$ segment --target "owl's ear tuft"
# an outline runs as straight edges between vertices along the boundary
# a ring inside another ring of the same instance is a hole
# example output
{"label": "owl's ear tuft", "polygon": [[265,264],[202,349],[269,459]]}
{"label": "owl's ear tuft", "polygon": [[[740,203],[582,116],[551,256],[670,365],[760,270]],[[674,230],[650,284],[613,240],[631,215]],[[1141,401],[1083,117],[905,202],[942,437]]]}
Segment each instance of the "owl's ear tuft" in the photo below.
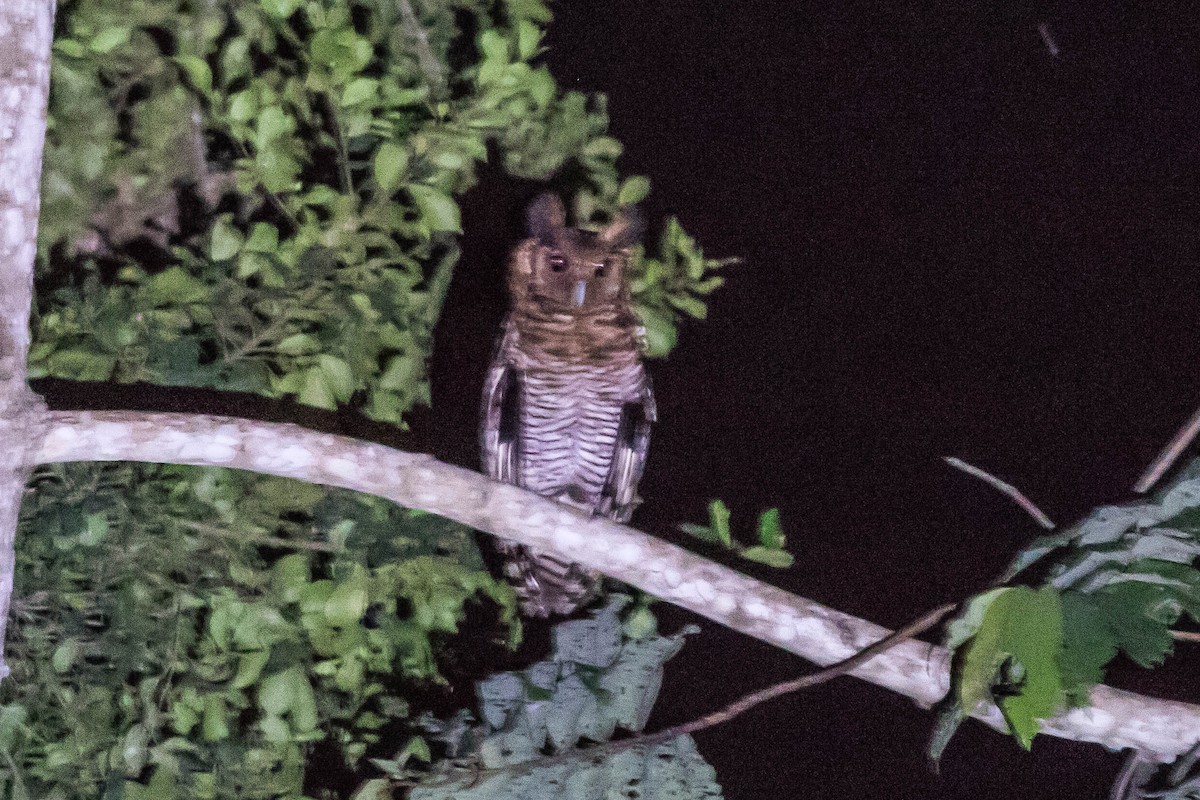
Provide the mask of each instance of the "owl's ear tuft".
{"label": "owl's ear tuft", "polygon": [[531,237],[543,242],[547,242],[554,238],[553,234],[566,226],[566,215],[563,203],[557,194],[549,193],[543,193],[534,200],[529,207],[526,214],[528,232]]}
{"label": "owl's ear tuft", "polygon": [[622,249],[631,247],[639,242],[644,232],[645,225],[641,214],[636,206],[627,206],[620,209],[610,223],[599,233],[599,238],[607,244],[615,248]]}

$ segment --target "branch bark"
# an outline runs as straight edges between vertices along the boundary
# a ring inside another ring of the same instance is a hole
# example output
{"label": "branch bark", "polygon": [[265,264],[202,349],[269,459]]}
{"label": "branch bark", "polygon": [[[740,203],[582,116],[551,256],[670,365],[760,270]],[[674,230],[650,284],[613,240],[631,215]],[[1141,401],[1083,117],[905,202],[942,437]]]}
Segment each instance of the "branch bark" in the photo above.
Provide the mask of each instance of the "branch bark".
{"label": "branch bark", "polygon": [[[766,641],[823,667],[842,661],[891,633],[887,629],[786,592],[645,534],[605,519],[589,517],[517,487],[493,482],[480,474],[439,462],[430,456],[409,453],[358,440],[306,430],[298,426],[211,416],[115,412],[50,412],[49,429],[37,458],[41,462],[126,460],[230,467],[370,493],[409,507],[421,509],[539,549],[553,551],[750,636]],[[1103,744],[1110,749],[1138,749],[1147,760],[1170,761],[1200,740],[1200,707],[1141,696],[1098,685],[1089,708],[1075,709],[1043,724],[1043,732],[1059,737]],[[926,708],[946,694],[949,683],[947,650],[908,639],[854,668],[849,674],[903,694]],[[999,731],[1007,728],[997,708],[978,708],[975,716]]]}
{"label": "branch bark", "polygon": [[[0,3],[0,646],[4,638],[13,581],[15,536],[21,498],[44,421],[45,407],[26,385],[29,324],[40,195],[39,186],[46,122],[53,15],[53,0],[5,0]],[[8,675],[8,667],[0,654],[0,678]]]}

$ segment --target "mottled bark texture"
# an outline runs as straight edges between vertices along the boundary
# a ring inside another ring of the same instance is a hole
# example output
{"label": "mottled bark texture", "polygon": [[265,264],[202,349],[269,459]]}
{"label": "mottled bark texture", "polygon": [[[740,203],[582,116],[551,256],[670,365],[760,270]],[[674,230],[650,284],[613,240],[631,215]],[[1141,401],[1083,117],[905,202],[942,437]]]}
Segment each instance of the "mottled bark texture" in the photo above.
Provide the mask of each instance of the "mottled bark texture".
{"label": "mottled bark texture", "polygon": [[[27,388],[26,376],[33,269],[36,246],[41,162],[45,133],[54,4],[51,0],[3,0],[0,4],[0,644],[3,640],[13,582],[15,536],[20,504],[43,424],[44,406]],[[8,674],[8,666],[0,656],[0,678]]]}
{"label": "mottled bark texture", "polygon": [[[371,443],[307,430],[298,426],[194,415],[121,412],[50,412],[51,424],[38,458],[40,462],[126,460],[231,467],[361,491],[456,520],[531,547],[560,554],[746,634],[778,646],[822,666],[841,661],[889,633],[886,629],[793,595],[614,522],[585,515],[517,487],[491,481],[479,474],[438,462],[430,456],[407,453]],[[1066,738],[1099,743],[1114,749],[1136,748],[1152,760],[1170,760],[1193,745],[1200,734],[1200,707],[1143,697],[1100,686],[1093,692],[1093,707],[1070,712],[1045,724],[1044,732]],[[948,688],[948,654],[943,648],[906,640],[854,670],[851,674],[905,695],[926,708],[942,697]],[[985,708],[976,715],[997,730],[1005,727],[996,708]]]}

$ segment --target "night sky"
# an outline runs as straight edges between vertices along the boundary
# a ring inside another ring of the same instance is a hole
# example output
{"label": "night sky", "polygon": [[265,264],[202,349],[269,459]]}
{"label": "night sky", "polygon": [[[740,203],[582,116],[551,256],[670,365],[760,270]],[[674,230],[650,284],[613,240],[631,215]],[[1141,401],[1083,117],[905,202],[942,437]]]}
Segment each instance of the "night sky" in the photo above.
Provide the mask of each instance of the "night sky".
{"label": "night sky", "polygon": [[[1039,529],[1006,498],[940,462],[943,455],[957,455],[1018,486],[1063,526],[1099,504],[1128,501],[1137,475],[1200,402],[1200,341],[1196,323],[1200,106],[1200,16],[1183,3],[1095,4],[1085,12],[1055,3],[934,4],[855,2],[559,2],[545,58],[563,87],[607,93],[613,132],[627,145],[622,171],[650,175],[654,191],[644,206],[654,238],[668,215],[677,215],[710,255],[744,257],[715,298],[709,322],[688,325],[670,359],[652,364],[660,411],[635,526],[679,542],[678,521],[704,521],[707,499],[724,497],[744,538],[761,509],[779,506],[798,562],[788,571],[769,570],[688,545],[809,598],[892,627],[984,586]],[[934,777],[924,759],[933,716],[880,688],[846,678],[767,705],[697,738],[731,800],[772,797],[1103,798],[1123,758],[1095,746],[1039,737],[1031,754],[975,722],[964,726]],[[540,189],[490,172],[464,202],[465,252],[438,334],[432,411],[422,424],[436,455],[475,467],[479,386],[504,306],[502,278],[506,250],[520,237],[523,206]],[[812,669],[798,658],[667,606],[659,606],[664,629],[699,621],[703,629],[670,665],[652,729],[691,719],[745,693]],[[1153,674],[1122,664],[1110,678],[1116,686],[1195,700],[1199,682],[1180,659]],[[1061,52],[1053,57],[1037,30],[1045,22]]]}

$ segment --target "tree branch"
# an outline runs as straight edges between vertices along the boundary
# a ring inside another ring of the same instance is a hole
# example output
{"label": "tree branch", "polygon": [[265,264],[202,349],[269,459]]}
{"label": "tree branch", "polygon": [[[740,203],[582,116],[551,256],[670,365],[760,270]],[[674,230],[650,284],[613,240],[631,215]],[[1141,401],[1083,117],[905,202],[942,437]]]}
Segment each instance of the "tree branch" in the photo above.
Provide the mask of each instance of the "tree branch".
{"label": "tree branch", "polygon": [[[54,3],[49,0],[6,0],[0,4],[0,645],[2,649],[13,583],[15,536],[21,500],[30,469],[32,452],[39,443],[46,409],[26,385],[30,314],[39,207],[39,187],[46,121]],[[0,648],[0,678],[9,673]]]}
{"label": "tree branch", "polygon": [[[412,454],[371,443],[307,430],[296,425],[267,423],[213,416],[124,412],[51,412],[49,431],[38,455],[39,462],[126,460],[231,467],[365,492],[458,521],[484,531],[565,556],[682,607],[823,666],[841,662],[889,635],[886,629],[773,587],[648,535],[605,519],[589,517],[514,486],[496,483],[475,472],[441,463],[427,455]],[[1140,696],[1103,686],[1094,688],[1090,707],[1070,711],[1043,724],[1044,734],[1103,744],[1111,749],[1137,748],[1147,760],[1170,761],[1200,739],[1200,707]],[[899,642],[848,673],[902,694],[928,708],[949,689],[948,656],[946,649],[911,640]],[[999,731],[1007,728],[995,707],[980,707],[974,715]]]}

